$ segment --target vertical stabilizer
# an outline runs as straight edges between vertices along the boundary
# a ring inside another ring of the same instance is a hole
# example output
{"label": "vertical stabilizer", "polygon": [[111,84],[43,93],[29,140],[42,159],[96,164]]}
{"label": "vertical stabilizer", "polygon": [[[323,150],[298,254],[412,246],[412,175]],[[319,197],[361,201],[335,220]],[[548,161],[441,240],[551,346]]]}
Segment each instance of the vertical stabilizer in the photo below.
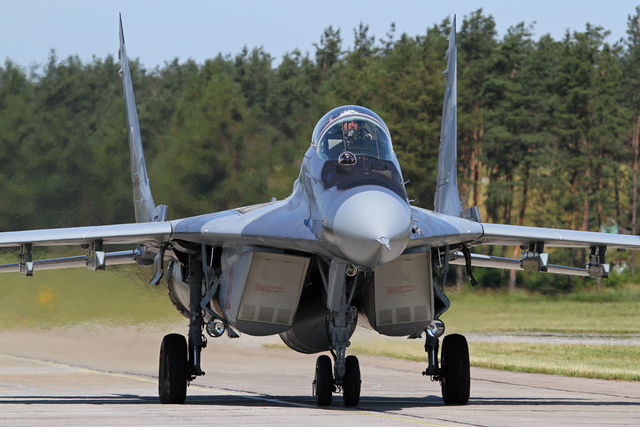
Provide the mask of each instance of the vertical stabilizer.
{"label": "vertical stabilizer", "polygon": [[441,133],[438,162],[437,177],[437,185],[434,203],[434,210],[439,213],[455,216],[461,216],[461,205],[457,182],[457,61],[456,32],[456,18],[454,14],[449,41],[449,46],[446,54],[447,68],[443,73],[445,77],[445,89],[441,127]]}
{"label": "vertical stabilizer", "polygon": [[121,69],[120,74],[123,81],[127,127],[131,168],[131,178],[133,189],[133,196],[136,222],[151,222],[154,218],[155,205],[152,196],[150,188],[142,145],[141,136],[129,65],[125,45],[121,16],[120,17],[119,40],[120,45],[119,52],[119,58],[121,62]]}

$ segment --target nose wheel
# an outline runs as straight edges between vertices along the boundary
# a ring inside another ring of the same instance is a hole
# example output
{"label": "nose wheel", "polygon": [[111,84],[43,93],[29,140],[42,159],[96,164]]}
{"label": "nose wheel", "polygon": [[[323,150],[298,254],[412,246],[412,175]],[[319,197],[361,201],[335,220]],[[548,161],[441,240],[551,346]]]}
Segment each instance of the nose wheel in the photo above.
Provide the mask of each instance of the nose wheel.
{"label": "nose wheel", "polygon": [[315,377],[313,384],[313,393],[316,399],[318,406],[329,406],[332,401],[332,395],[334,391],[339,392],[342,388],[344,406],[350,407],[357,406],[359,402],[361,390],[361,376],[359,362],[356,356],[351,355],[346,358],[345,362],[346,367],[341,387],[334,379],[332,364],[330,357],[326,355],[322,355],[317,358],[316,364]]}
{"label": "nose wheel", "polygon": [[322,355],[317,358],[316,365],[315,377],[313,385],[314,393],[318,406],[326,406],[331,405],[333,388],[334,385],[331,361],[329,357],[325,355]]}
{"label": "nose wheel", "polygon": [[351,355],[346,358],[346,370],[343,382],[343,399],[345,406],[350,407],[357,406],[359,402],[361,389],[361,377],[359,365],[359,362],[356,356]]}

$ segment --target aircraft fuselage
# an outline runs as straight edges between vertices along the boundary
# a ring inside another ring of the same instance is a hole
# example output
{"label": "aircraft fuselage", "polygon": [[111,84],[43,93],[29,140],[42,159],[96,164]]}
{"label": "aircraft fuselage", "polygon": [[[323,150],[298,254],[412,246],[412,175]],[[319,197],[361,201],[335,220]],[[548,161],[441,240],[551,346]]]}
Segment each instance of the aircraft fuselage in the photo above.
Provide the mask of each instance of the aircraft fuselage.
{"label": "aircraft fuselage", "polygon": [[[362,268],[369,269],[392,261],[402,254],[410,238],[411,213],[399,163],[391,148],[390,138],[385,141],[389,150],[385,155],[364,146],[373,145],[374,141],[348,143],[347,136],[342,135],[343,142],[339,142],[341,134],[335,135],[331,141],[342,150],[338,156],[322,156],[320,144],[326,143],[328,130],[323,133],[314,132],[314,140],[305,154],[297,184],[303,187],[310,211],[308,226],[320,240],[327,242],[333,255],[337,258]],[[369,111],[361,107],[345,106],[334,110],[334,127],[342,128],[348,126],[348,120],[360,118],[361,111]],[[376,126],[379,133],[388,133],[385,126]],[[350,111],[356,111],[360,114],[351,118]],[[350,156],[346,160],[342,155],[346,153]],[[317,126],[324,124],[322,119]],[[340,120],[341,112],[344,117]],[[359,154],[356,150],[364,152]]]}

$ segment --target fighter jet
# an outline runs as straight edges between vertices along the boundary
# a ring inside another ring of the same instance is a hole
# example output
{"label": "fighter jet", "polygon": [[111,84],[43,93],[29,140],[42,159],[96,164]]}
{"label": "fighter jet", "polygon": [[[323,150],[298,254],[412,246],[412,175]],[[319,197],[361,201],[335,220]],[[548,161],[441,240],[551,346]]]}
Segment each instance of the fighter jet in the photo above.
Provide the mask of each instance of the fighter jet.
{"label": "fighter jet", "polygon": [[[443,290],[449,264],[463,264],[473,284],[472,265],[605,278],[610,270],[605,258],[607,248],[640,249],[640,237],[565,230],[482,223],[477,207],[462,209],[456,179],[456,21],[454,16],[446,56],[445,85],[434,211],[413,206],[407,197],[403,176],[387,125],[375,112],[361,106],[347,105],[330,110],[317,122],[291,195],[287,199],[168,221],[167,206],[154,203],[146,168],[122,24],[120,18],[119,47],[130,153],[135,223],[101,226],[21,231],[0,233],[0,247],[20,248],[19,263],[0,266],[1,271],[19,271],[26,277],[41,269],[84,266],[94,270],[105,270],[107,264],[136,263],[154,268],[153,285],[158,285],[165,273],[169,299],[189,321],[188,335],[168,334],[161,343],[159,369],[159,396],[162,403],[184,403],[188,384],[203,374],[200,353],[207,343],[205,336],[238,338],[242,334],[261,336],[278,334],[288,347],[303,354],[327,353],[317,357],[312,391],[319,406],[331,405],[333,394],[342,392],[345,406],[359,405],[362,378],[357,357],[347,354],[352,334],[359,323],[386,336],[424,337],[428,365],[422,374],[440,382],[445,404],[467,404],[470,390],[469,352],[465,337],[455,334],[445,336],[439,349],[445,326],[439,317],[451,306]],[[551,265],[545,247],[585,248],[591,252],[585,268]],[[86,256],[33,261],[32,246],[79,245],[88,250]],[[470,248],[480,245],[509,245],[523,248],[521,260],[472,254]],[[138,245],[132,251],[106,252],[105,247],[116,244]]]}

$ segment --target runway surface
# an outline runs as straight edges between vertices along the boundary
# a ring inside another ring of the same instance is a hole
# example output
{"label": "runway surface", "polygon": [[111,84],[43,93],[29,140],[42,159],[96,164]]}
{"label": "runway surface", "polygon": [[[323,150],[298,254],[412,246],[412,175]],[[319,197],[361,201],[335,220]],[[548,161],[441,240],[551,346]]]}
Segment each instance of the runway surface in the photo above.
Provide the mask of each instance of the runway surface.
{"label": "runway surface", "polygon": [[316,408],[311,392],[315,356],[302,355],[279,348],[264,348],[263,344],[274,340],[245,337],[238,340],[223,338],[211,341],[203,353],[203,369],[208,373],[189,387],[186,405],[162,405],[158,402],[156,377],[159,345],[162,335],[172,330],[149,331],[126,328],[102,330],[87,328],[65,330],[0,332],[0,425],[171,425],[180,424],[231,425],[319,425],[375,426],[400,425],[527,426],[624,425],[635,426],[640,424],[640,383],[621,382],[506,372],[473,368],[471,398],[468,405],[456,407],[442,405],[439,385],[420,375],[425,366],[421,363],[382,358],[360,357],[363,381],[361,403],[355,408],[344,408],[340,395],[334,395],[333,405],[325,409]]}

